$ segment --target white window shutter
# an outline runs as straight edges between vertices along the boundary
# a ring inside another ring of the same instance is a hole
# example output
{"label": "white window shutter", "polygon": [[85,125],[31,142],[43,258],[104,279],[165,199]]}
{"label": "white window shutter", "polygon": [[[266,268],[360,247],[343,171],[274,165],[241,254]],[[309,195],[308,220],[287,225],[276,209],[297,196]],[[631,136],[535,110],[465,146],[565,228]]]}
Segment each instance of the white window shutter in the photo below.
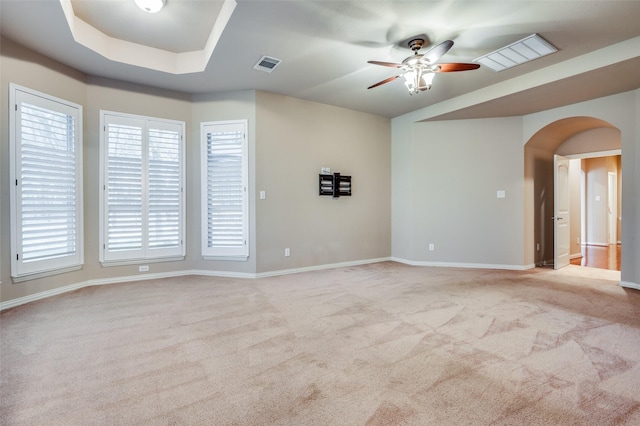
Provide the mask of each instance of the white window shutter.
{"label": "white window shutter", "polygon": [[12,276],[17,277],[82,265],[83,260],[82,235],[81,112],[80,106],[11,85],[11,91],[13,99],[11,149],[15,160],[12,164],[12,179],[15,186],[11,190],[12,212],[12,245],[13,251]]}
{"label": "white window shutter", "polygon": [[143,257],[144,250],[143,217],[143,129],[140,120],[128,119],[108,116],[105,120],[106,133],[105,194],[105,210],[105,260],[111,260]]}
{"label": "white window shutter", "polygon": [[204,256],[223,257],[237,257],[246,258],[248,254],[248,188],[247,121],[202,123],[203,171],[203,211],[202,215],[203,233],[202,251]]}
{"label": "white window shutter", "polygon": [[102,250],[101,262],[121,262],[182,257],[184,253],[184,136],[184,123],[152,119],[144,117],[102,111],[101,117],[104,128],[102,147],[103,158],[104,192],[101,225]]}
{"label": "white window shutter", "polygon": [[148,162],[149,166],[148,175],[148,239],[149,249],[155,252],[154,257],[162,253],[167,255],[177,254],[181,251],[182,227],[182,169],[181,134],[179,126],[155,122],[150,122],[148,132]]}

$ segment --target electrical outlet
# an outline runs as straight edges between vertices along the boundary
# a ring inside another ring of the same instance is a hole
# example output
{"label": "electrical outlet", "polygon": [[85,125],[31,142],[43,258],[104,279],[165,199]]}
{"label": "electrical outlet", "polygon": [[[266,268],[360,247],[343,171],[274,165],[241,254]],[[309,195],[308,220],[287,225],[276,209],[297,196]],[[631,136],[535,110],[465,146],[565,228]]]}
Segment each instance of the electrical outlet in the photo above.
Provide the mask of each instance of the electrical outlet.
{"label": "electrical outlet", "polygon": [[140,265],[139,268],[139,272],[148,272],[149,270],[149,266],[147,265]]}
{"label": "electrical outlet", "polygon": [[580,239],[578,236],[576,239],[576,244],[579,245],[580,245]]}
{"label": "electrical outlet", "polygon": [[285,248],[284,252],[284,256],[287,257],[291,256],[290,255],[290,248]]}
{"label": "electrical outlet", "polygon": [[430,243],[428,246],[428,250],[431,251],[435,251],[435,245],[434,243]]}

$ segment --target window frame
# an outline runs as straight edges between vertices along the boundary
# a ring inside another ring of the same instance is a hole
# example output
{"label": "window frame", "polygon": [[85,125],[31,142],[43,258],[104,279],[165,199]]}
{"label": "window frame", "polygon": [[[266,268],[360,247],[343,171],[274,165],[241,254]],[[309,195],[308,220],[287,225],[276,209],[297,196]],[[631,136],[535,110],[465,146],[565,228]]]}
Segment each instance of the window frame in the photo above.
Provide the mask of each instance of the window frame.
{"label": "window frame", "polygon": [[[100,110],[100,134],[99,187],[100,191],[99,204],[99,260],[103,266],[111,266],[184,260],[186,253],[186,198],[185,194],[186,170],[186,123],[182,121],[104,110]],[[105,221],[107,217],[108,199],[107,183],[108,175],[108,153],[107,128],[108,124],[115,121],[133,124],[142,124],[142,144],[141,153],[143,198],[142,203],[142,221],[141,228],[143,244],[140,250],[109,251],[107,245],[109,229]],[[179,207],[179,247],[167,249],[151,248],[149,242],[150,217],[149,210],[150,197],[149,184],[149,135],[150,125],[155,126],[153,130],[179,129]]]}
{"label": "window frame", "polygon": [[[11,275],[15,282],[19,282],[71,271],[80,269],[84,263],[84,229],[83,206],[83,109],[82,105],[12,83],[9,83],[9,90],[10,111],[9,118],[10,184],[10,208],[11,238]],[[23,201],[18,187],[21,182],[22,162],[19,157],[22,147],[22,142],[17,140],[22,134],[17,121],[22,117],[19,107],[21,103],[26,103],[70,116],[74,119],[73,125],[74,181],[75,188],[74,197],[75,204],[74,209],[75,220],[74,233],[74,251],[69,254],[25,262],[21,255],[23,251],[23,236],[20,230],[22,226],[22,211],[19,204]]]}
{"label": "window frame", "polygon": [[[250,204],[249,191],[249,145],[248,122],[247,118],[237,120],[230,120],[201,122],[200,129],[201,147],[200,151],[201,169],[201,252],[203,259],[208,260],[235,261],[247,261],[250,253],[249,218]],[[223,246],[209,247],[208,240],[209,231],[208,220],[208,152],[207,139],[208,129],[217,126],[230,126],[242,126],[243,139],[241,143],[242,155],[241,162],[242,166],[241,175],[243,189],[242,202],[242,231],[244,243],[242,247]]]}

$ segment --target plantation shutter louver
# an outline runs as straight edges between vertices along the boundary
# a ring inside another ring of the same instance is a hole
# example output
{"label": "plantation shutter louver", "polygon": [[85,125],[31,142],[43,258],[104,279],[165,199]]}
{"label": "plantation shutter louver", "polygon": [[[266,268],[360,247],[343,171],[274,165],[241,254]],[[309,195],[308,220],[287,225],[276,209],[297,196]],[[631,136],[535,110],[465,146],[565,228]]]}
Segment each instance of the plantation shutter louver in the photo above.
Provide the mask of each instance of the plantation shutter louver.
{"label": "plantation shutter louver", "polygon": [[107,230],[106,247],[109,252],[127,252],[130,257],[134,252],[138,257],[142,257],[143,241],[142,217],[143,213],[143,179],[142,156],[142,142],[143,128],[132,121],[126,124],[114,123],[107,123],[107,154],[106,207],[106,224]]}
{"label": "plantation shutter louver", "polygon": [[79,106],[64,103],[12,86],[11,90],[15,98],[13,150],[15,161],[12,170],[15,182],[12,194],[13,209],[12,216],[15,221],[14,237],[12,246],[14,251],[12,273],[15,277],[81,265],[83,259],[82,248],[82,237],[81,148],[79,137],[81,116]]}
{"label": "plantation shutter louver", "polygon": [[203,181],[204,188],[203,235],[207,237],[203,242],[203,255],[213,256],[248,257],[247,232],[248,227],[247,222],[247,159],[246,122],[203,123]]}
{"label": "plantation shutter louver", "polygon": [[176,131],[167,129],[158,129],[151,127],[148,132],[149,140],[149,249],[167,249],[180,247],[181,233],[181,181],[180,176],[181,172],[180,163],[181,154],[180,145],[180,133]]}
{"label": "plantation shutter louver", "polygon": [[143,259],[155,259],[180,256],[184,256],[183,235],[184,212],[183,181],[183,125],[174,122],[155,120],[134,116],[104,114],[103,120],[105,129],[105,192],[103,212],[103,262]]}

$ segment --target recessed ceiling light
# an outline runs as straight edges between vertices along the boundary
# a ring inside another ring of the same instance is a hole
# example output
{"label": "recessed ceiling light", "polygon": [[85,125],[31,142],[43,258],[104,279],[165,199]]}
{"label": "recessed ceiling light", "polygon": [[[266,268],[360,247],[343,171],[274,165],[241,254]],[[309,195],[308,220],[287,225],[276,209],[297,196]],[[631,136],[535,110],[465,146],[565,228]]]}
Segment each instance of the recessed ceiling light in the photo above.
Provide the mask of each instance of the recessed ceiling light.
{"label": "recessed ceiling light", "polygon": [[537,34],[533,34],[518,41],[475,59],[474,61],[490,68],[495,71],[501,71],[533,60],[558,51],[559,50]]}
{"label": "recessed ceiling light", "polygon": [[148,13],[156,13],[160,11],[164,6],[167,0],[134,0],[137,6],[144,11]]}

